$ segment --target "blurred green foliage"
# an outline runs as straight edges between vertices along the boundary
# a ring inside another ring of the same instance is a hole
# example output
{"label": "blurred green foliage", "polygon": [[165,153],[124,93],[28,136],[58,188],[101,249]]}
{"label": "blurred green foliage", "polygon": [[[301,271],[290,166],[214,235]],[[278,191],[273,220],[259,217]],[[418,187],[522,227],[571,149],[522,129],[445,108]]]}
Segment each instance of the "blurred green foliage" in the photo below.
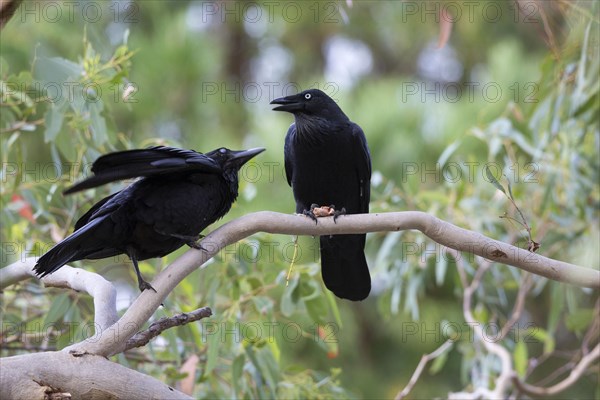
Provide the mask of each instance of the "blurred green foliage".
{"label": "blurred green foliage", "polygon": [[[283,138],[291,118],[271,112],[267,102],[289,91],[316,86],[327,91],[366,133],[373,159],[372,212],[420,210],[494,238],[526,247],[526,231],[498,215],[519,219],[506,196],[497,191],[484,172],[486,165],[504,187],[507,181],[545,256],[597,268],[599,261],[599,104],[598,5],[591,2],[457,2],[451,12],[456,18],[446,57],[437,62],[422,57],[440,54],[430,47],[437,39],[441,2],[255,2],[106,2],[75,2],[72,20],[66,7],[58,20],[45,2],[27,1],[3,31],[1,41],[2,267],[25,255],[39,255],[70,232],[75,220],[94,202],[122,186],[112,185],[65,198],[60,192],[89,171],[90,163],[104,152],[164,143],[204,151],[222,146],[237,148],[264,146],[269,150],[241,172],[240,199],[223,221],[257,210],[294,211],[293,199],[283,173]],[[498,372],[498,361],[481,350],[465,326],[461,308],[463,288],[455,265],[460,261],[471,279],[485,260],[465,254],[452,256],[420,234],[409,231],[368,235],[367,254],[375,285],[371,297],[363,303],[342,302],[324,289],[320,276],[315,238],[300,238],[298,259],[287,283],[286,277],[294,252],[294,238],[260,234],[233,245],[180,284],[153,318],[210,305],[213,318],[168,331],[145,348],[117,356],[118,361],[173,384],[183,377],[178,368],[192,353],[201,357],[195,375],[195,397],[302,398],[391,398],[407,383],[422,354],[433,351],[451,336],[456,344],[425,371],[412,395],[428,399],[467,387],[491,385]],[[536,383],[567,361],[562,356],[576,353],[592,323],[598,293],[529,276],[514,268],[495,264],[484,278],[473,302],[475,318],[488,327],[502,325],[510,318],[520,286],[529,285],[525,309],[513,330],[499,342],[511,351],[517,373]],[[3,356],[31,350],[61,348],[90,334],[93,302],[86,296],[42,287],[29,281],[2,293]],[[326,75],[332,38],[340,37],[367,45],[371,59],[369,72],[345,85]],[[137,294],[129,261],[121,258],[75,264],[95,270],[119,285],[120,302],[125,308]],[[424,78],[421,63],[444,66],[458,61],[461,73],[451,80]],[[562,395],[572,398],[597,396],[598,377],[592,372]],[[150,276],[181,254],[183,249],[163,259],[140,263],[143,275]],[[90,3],[102,11],[97,21],[81,11]]]}

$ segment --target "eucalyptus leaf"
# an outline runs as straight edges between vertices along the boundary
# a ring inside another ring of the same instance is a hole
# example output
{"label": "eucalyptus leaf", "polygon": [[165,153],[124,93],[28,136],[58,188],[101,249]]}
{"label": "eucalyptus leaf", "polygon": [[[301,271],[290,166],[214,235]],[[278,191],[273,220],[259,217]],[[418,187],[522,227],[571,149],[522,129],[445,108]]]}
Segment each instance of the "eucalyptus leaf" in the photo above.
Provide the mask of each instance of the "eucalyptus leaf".
{"label": "eucalyptus leaf", "polygon": [[487,165],[485,167],[485,171],[488,182],[492,183],[496,188],[506,194],[506,192],[502,185],[500,184],[496,178],[492,173]]}
{"label": "eucalyptus leaf", "polygon": [[61,319],[69,309],[72,303],[68,294],[63,292],[54,298],[46,315],[44,322],[45,327],[55,323]]}

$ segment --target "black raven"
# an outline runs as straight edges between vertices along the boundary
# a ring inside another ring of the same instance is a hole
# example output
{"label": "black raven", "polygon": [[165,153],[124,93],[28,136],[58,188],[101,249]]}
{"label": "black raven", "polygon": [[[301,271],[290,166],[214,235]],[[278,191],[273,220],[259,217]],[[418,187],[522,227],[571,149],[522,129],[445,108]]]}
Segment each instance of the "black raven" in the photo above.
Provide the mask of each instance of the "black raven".
{"label": "black raven", "polygon": [[41,277],[50,274],[69,262],[84,259],[99,259],[124,254],[129,256],[135,268],[140,290],[154,288],[142,278],[138,266],[138,260],[162,257],[176,250],[185,244],[195,248],[201,247],[196,243],[201,231],[227,213],[238,196],[238,170],[249,160],[265,149],[259,148],[242,151],[234,151],[224,148],[217,149],[205,154],[177,148],[158,146],[144,149],[116,152],[102,156],[95,161],[92,167],[93,176],[75,185],[63,193],[68,194],[117,180],[142,177],[124,189],[99,201],[76,222],[74,232],[51,249],[39,259],[33,270]]}
{"label": "black raven", "polygon": [[[287,181],[292,187],[296,203],[296,212],[306,214],[316,205],[333,205],[337,208],[336,213],[345,212],[350,214],[369,213],[371,160],[365,136],[361,128],[347,117],[334,100],[318,89],[311,89],[294,95],[275,99],[270,103],[280,105],[273,110],[291,112],[295,118],[286,135],[284,152]],[[320,243],[322,274],[325,285],[339,297],[356,301],[365,299],[369,294],[371,286],[370,276],[364,253],[365,234],[349,235],[321,236]]]}

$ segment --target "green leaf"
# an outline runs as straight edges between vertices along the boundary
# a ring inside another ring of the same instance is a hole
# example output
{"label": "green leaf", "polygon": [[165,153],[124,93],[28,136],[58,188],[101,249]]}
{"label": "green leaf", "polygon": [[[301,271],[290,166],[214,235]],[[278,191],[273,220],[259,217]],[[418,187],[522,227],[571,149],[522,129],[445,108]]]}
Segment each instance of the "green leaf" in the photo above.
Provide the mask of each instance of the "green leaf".
{"label": "green leaf", "polygon": [[70,307],[71,306],[71,302],[68,294],[64,293],[57,296],[53,301],[45,318],[44,322],[44,326],[51,324],[53,324],[63,317]]}
{"label": "green leaf", "polygon": [[573,332],[580,332],[587,328],[591,322],[594,316],[594,309],[579,309],[570,314],[566,316],[565,320],[565,324],[568,329]]}
{"label": "green leaf", "polygon": [[59,106],[55,104],[49,107],[44,117],[45,123],[46,128],[44,134],[44,139],[46,143],[53,142],[60,131],[63,123],[64,117],[64,106]]}
{"label": "green leaf", "polygon": [[341,315],[338,307],[337,302],[332,292],[328,290],[325,290],[325,293],[327,300],[336,322],[340,329],[341,329],[343,328]]}
{"label": "green leaf", "polygon": [[485,171],[485,172],[489,182],[493,184],[496,188],[506,194],[506,191],[494,176],[487,165],[486,164]]}
{"label": "green leaf", "polygon": [[443,285],[447,269],[448,264],[448,260],[446,256],[444,256],[436,263],[435,270],[435,274],[436,282],[437,286],[441,286]]}
{"label": "green leaf", "polygon": [[280,306],[282,314],[287,317],[290,317],[295,311],[297,307],[297,303],[293,300],[293,293],[298,285],[299,280],[299,276],[295,273],[290,280],[288,286],[286,286],[282,295]]}
{"label": "green leaf", "polygon": [[441,166],[439,167],[444,167],[446,163],[450,157],[460,145],[462,141],[461,139],[458,139],[445,148],[444,150],[438,159],[437,163]]}
{"label": "green leaf", "polygon": [[449,350],[452,348],[450,347],[445,351],[438,357],[434,359],[429,370],[430,374],[433,375],[437,374],[444,366],[448,358]]}
{"label": "green leaf", "polygon": [[411,313],[411,317],[415,320],[419,319],[418,291],[422,286],[423,278],[422,274],[417,274],[419,275],[412,276],[409,280],[407,287],[405,301],[406,301],[405,305],[404,310]]}
{"label": "green leaf", "polygon": [[473,315],[477,321],[484,322],[482,323],[487,323],[489,320],[489,313],[487,307],[480,303],[478,303],[473,311]]}
{"label": "green leaf", "polygon": [[522,378],[525,376],[527,368],[528,358],[528,350],[526,345],[524,341],[518,341],[515,347],[514,354],[514,359],[515,369],[518,375]]}
{"label": "green leaf", "polygon": [[273,307],[274,303],[272,299],[266,296],[254,296],[252,299],[253,302],[257,312],[264,315],[270,316],[272,315]]}
{"label": "green leaf", "polygon": [[304,302],[308,313],[312,320],[319,323],[324,323],[327,317],[328,313],[327,305],[327,301],[324,296],[319,296]]}
{"label": "green leaf", "polygon": [[263,374],[270,388],[275,391],[280,380],[281,379],[279,371],[279,367],[276,361],[274,356],[267,345],[263,347],[258,348],[256,354],[258,363]]}
{"label": "green leaf", "polygon": [[573,118],[577,118],[586,112],[595,108],[597,108],[600,101],[600,88],[597,87],[589,96],[586,101],[575,110],[573,114]]}
{"label": "green leaf", "polygon": [[507,181],[508,194],[510,198],[510,199],[514,200],[511,184],[509,179],[505,176]]}
{"label": "green leaf", "polygon": [[564,308],[565,303],[564,286],[557,283],[553,283],[552,288],[550,294],[551,303],[549,311],[547,330],[550,332],[555,332],[557,328],[561,316]]}
{"label": "green leaf", "polygon": [[9,69],[9,65],[7,61],[6,61],[4,57],[0,57],[0,76],[4,76],[8,75]]}
{"label": "green leaf", "polygon": [[316,280],[310,279],[300,279],[298,286],[298,291],[302,300],[307,301],[316,298],[320,296],[320,290],[319,285]]}
{"label": "green leaf", "polygon": [[555,341],[552,335],[545,330],[537,326],[527,329],[524,338],[523,336],[523,341],[530,343],[532,338],[540,342],[544,343],[544,347],[543,351],[545,355],[546,354],[553,352],[555,348]]}
{"label": "green leaf", "polygon": [[221,336],[218,332],[209,336],[207,343],[207,358],[205,370],[203,375],[208,376],[216,366],[219,352],[219,348],[221,344],[220,341]]}
{"label": "green leaf", "polygon": [[240,394],[242,388],[240,386],[240,382],[242,382],[242,378],[243,370],[245,362],[245,354],[239,354],[234,360],[232,364],[232,381],[234,393],[236,398],[238,394]]}
{"label": "green leaf", "polygon": [[61,155],[63,155],[66,160],[73,160],[77,159],[77,148],[74,144],[74,141],[72,137],[73,134],[70,132],[65,132],[64,134],[58,135],[54,142]]}
{"label": "green leaf", "polygon": [[[272,374],[269,365],[270,363],[267,356],[260,354],[265,349],[257,346],[249,345],[245,346],[246,353],[251,362],[256,368],[257,374],[254,375],[257,385],[261,385],[261,382],[266,381],[268,387],[273,393],[269,396],[262,386],[257,386],[260,392],[259,394],[261,398],[266,397],[274,397],[275,388],[273,385],[280,380],[276,380]],[[279,376],[277,368],[276,370],[277,377]]]}
{"label": "green leaf", "polygon": [[95,103],[88,103],[89,110],[90,114],[90,127],[92,134],[94,140],[97,145],[101,145],[107,141],[107,133],[106,122],[104,118],[101,114],[104,108],[102,101],[98,99]]}
{"label": "green leaf", "polygon": [[[68,81],[73,81],[78,82],[84,71],[82,66],[64,58],[56,57],[48,58],[50,57],[41,56],[37,58],[34,68],[34,76],[45,83],[57,84],[61,84]],[[66,97],[66,93],[61,93],[63,98]],[[63,85],[60,90],[67,90]]]}
{"label": "green leaf", "polygon": [[386,234],[385,238],[378,251],[374,265],[380,265],[384,263],[389,263],[391,253],[395,246],[397,246],[400,241],[401,236],[403,235],[403,231],[399,231],[395,232],[390,232]]}

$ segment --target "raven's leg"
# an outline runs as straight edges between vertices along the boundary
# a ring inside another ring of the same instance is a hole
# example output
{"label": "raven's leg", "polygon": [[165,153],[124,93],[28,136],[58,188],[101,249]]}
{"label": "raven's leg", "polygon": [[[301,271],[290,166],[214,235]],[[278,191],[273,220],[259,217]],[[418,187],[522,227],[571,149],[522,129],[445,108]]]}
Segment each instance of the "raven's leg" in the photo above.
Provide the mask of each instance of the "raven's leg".
{"label": "raven's leg", "polygon": [[129,249],[128,254],[130,258],[133,263],[136,273],[138,281],[138,286],[141,292],[145,291],[143,290],[149,289],[153,290],[155,293],[157,292],[149,283],[144,280],[140,272],[138,265],[137,257],[135,253],[136,252]]}
{"label": "raven's leg", "polygon": [[183,240],[185,244],[192,248],[203,251],[207,251],[206,249],[202,247],[200,243],[197,242],[206,236],[200,234],[197,236],[180,235],[180,234],[160,232],[158,233],[168,236]]}
{"label": "raven's leg", "polygon": [[208,251],[200,244],[202,243],[198,242],[206,236],[200,234],[197,236],[190,236],[174,234],[169,235],[178,238],[184,240],[189,247],[194,249],[204,251]]}

